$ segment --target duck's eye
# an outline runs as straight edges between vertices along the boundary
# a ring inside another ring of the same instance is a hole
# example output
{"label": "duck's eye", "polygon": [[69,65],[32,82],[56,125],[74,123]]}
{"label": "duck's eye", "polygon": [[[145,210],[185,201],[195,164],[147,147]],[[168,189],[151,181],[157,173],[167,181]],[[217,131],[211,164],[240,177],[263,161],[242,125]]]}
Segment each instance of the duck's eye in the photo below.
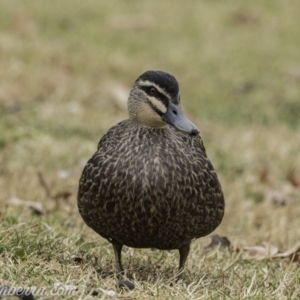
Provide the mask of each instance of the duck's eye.
{"label": "duck's eye", "polygon": [[157,90],[153,87],[151,87],[150,90],[150,95],[152,96],[156,96],[157,94]]}

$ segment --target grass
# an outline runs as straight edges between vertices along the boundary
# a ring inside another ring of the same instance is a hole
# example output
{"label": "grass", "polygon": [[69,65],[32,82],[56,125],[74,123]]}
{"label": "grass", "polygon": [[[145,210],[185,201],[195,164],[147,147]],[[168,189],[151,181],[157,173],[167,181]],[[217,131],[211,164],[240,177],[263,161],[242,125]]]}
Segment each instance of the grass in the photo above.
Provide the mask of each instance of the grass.
{"label": "grass", "polygon": [[[193,243],[183,281],[176,285],[170,285],[176,273],[178,258],[177,251],[166,252],[125,248],[123,256],[126,270],[136,284],[135,291],[119,291],[115,285],[113,250],[110,245],[85,226],[77,212],[76,199],[79,178],[84,163],[93,153],[101,136],[114,124],[127,117],[127,113],[119,103],[115,90],[129,90],[137,76],[149,69],[162,69],[174,74],[180,83],[184,111],[200,129],[208,154],[216,169],[223,185],[226,199],[226,215],[216,234],[227,236],[235,248],[259,245],[267,241],[285,251],[299,240],[300,189],[287,177],[294,169],[297,182],[300,178],[300,101],[300,67],[299,60],[300,34],[299,1],[270,0],[245,2],[223,1],[192,1],[182,4],[169,1],[63,1],[0,1],[0,202],[0,284],[46,287],[48,293],[56,282],[78,286],[78,295],[61,298],[93,299],[85,293],[97,287],[115,291],[117,299],[294,299],[300,298],[299,280],[300,276],[299,262],[292,263],[289,259],[246,260],[237,252],[216,250],[205,256],[203,249],[211,242],[208,236]],[[42,214],[35,213],[29,207],[12,205],[9,201],[13,197],[43,204]],[[280,207],[267,200],[269,192],[278,192],[291,200],[286,205]],[[49,193],[41,182],[39,172],[49,187]],[[37,299],[51,299],[49,293]],[[110,297],[100,292],[98,298]]]}

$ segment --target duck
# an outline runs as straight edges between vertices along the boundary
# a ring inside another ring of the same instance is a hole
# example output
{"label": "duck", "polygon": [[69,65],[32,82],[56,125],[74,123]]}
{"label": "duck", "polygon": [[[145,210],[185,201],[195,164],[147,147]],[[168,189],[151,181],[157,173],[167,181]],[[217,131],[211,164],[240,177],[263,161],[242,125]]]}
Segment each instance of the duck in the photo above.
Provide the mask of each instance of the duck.
{"label": "duck", "polygon": [[[224,216],[225,204],[222,188],[215,170],[208,157],[198,128],[183,114],[178,83],[175,77],[167,72],[150,70],[145,72],[136,79],[128,99],[128,110],[129,118],[120,122],[114,126],[101,138],[96,151],[84,167],[79,183],[77,202],[79,212],[85,224],[113,245],[117,275],[123,277],[124,271],[121,259],[121,253],[123,246],[135,248],[153,248],[161,250],[179,250],[179,266],[177,280],[181,279],[192,241],[210,234],[219,226]],[[119,287],[134,288],[134,284],[119,277]]]}

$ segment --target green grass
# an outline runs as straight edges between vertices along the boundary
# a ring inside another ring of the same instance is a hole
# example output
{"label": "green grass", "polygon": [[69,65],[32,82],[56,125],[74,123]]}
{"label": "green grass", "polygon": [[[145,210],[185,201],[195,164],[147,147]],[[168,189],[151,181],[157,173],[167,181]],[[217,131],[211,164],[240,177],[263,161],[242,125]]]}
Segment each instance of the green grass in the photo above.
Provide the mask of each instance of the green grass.
{"label": "green grass", "polygon": [[[183,107],[186,114],[200,129],[208,154],[222,182],[226,199],[226,216],[216,233],[228,237],[236,248],[258,245],[267,241],[285,251],[299,240],[300,193],[286,177],[293,168],[300,181],[300,53],[300,34],[299,1],[271,0],[245,2],[231,1],[191,1],[183,4],[172,1],[78,1],[0,0],[0,204],[0,284],[53,287],[54,282],[79,286],[79,299],[93,298],[84,293],[96,287],[115,291],[119,299],[296,299],[300,297],[299,282],[299,262],[292,263],[287,259],[245,260],[236,252],[230,253],[219,250],[205,257],[203,249],[210,241],[209,236],[194,242],[182,283],[170,285],[176,274],[178,255],[177,251],[165,252],[124,248],[124,266],[137,285],[134,291],[119,291],[115,285],[113,252],[110,245],[85,226],[77,211],[76,198],[79,177],[84,163],[93,153],[101,136],[114,124],[127,117],[127,112],[119,105],[113,90],[122,86],[128,93],[135,79],[147,69],[164,69],[175,75],[180,84]],[[43,214],[35,215],[30,208],[8,204],[12,196],[43,204]],[[287,206],[275,206],[267,200],[267,194],[276,190],[291,199]],[[42,174],[51,192],[50,198],[39,180],[38,171]],[[52,197],[64,191],[72,195],[67,199]],[[265,183],[260,179],[263,169],[267,170],[268,179]],[[67,177],[58,176],[62,171],[66,171]],[[38,299],[52,298],[46,295]],[[106,297],[101,292],[98,297]]]}

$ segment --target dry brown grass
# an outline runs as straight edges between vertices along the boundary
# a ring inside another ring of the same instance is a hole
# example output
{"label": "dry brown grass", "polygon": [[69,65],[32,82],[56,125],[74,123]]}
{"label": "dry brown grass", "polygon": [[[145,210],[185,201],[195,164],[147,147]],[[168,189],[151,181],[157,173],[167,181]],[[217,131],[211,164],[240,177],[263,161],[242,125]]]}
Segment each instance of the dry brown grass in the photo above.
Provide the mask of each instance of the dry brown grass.
{"label": "dry brown grass", "polygon": [[[131,2],[59,1],[44,2],[40,1],[23,2],[12,0],[0,2],[0,223],[0,284],[46,287],[48,294],[37,298],[50,299],[49,293],[55,282],[78,286],[78,295],[63,298],[82,299],[94,299],[85,292],[98,288],[115,291],[117,299],[298,299],[300,295],[299,280],[300,276],[299,261],[291,262],[290,258],[257,260],[243,258],[237,250],[230,252],[217,249],[205,256],[203,248],[211,242],[209,236],[194,242],[182,283],[171,285],[177,270],[178,256],[176,251],[166,252],[125,248],[123,254],[125,267],[136,286],[135,291],[119,291],[116,287],[112,247],[84,225],[77,211],[76,198],[79,177],[84,163],[94,153],[98,141],[108,128],[128,116],[121,103],[124,89],[129,89],[138,75],[148,69],[162,69],[173,73],[180,82],[182,99],[186,113],[200,128],[209,156],[216,168],[224,188],[226,199],[226,217],[215,233],[229,238],[235,250],[268,242],[285,252],[300,239],[299,207],[300,156],[299,121],[300,113],[299,38],[300,32],[299,1],[253,1],[248,4],[226,1],[192,1],[183,5],[169,1]],[[42,214],[38,215],[29,207],[12,205],[8,202],[14,197],[43,204]],[[272,199],[274,192],[280,193],[285,205],[275,205]],[[39,172],[49,187],[50,195],[41,183]],[[110,297],[101,291],[97,298]]]}

